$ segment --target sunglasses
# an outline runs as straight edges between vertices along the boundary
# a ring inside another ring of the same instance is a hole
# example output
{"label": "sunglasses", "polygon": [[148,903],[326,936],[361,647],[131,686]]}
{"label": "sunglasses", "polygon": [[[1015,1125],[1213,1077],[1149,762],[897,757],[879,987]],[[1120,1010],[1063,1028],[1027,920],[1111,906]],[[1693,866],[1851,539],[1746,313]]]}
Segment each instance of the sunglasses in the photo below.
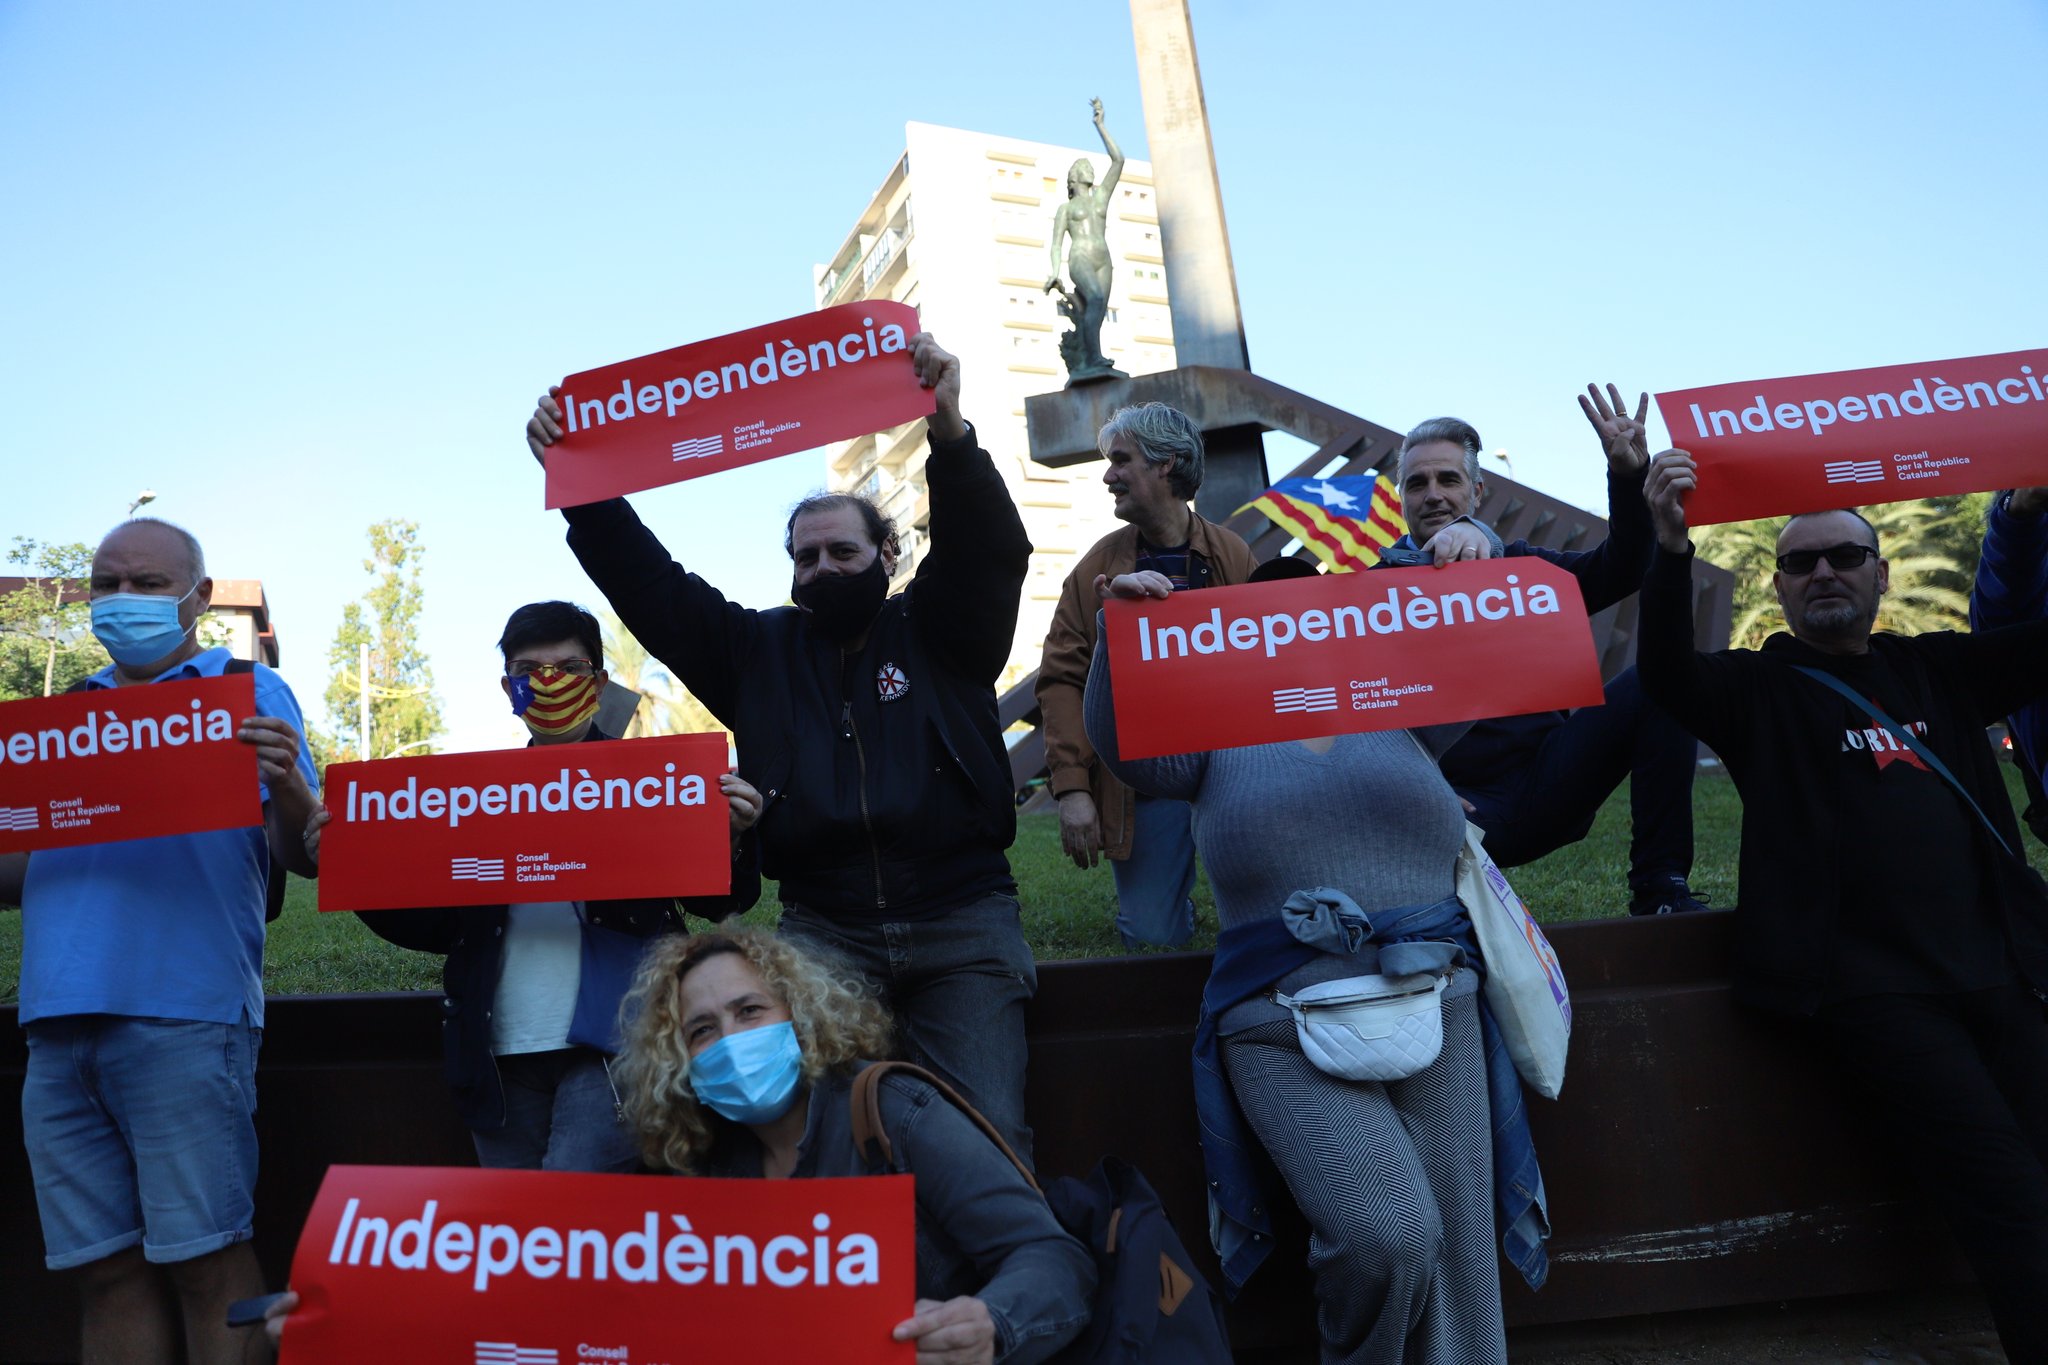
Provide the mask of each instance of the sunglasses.
{"label": "sunglasses", "polygon": [[1852,543],[1845,543],[1817,550],[1798,550],[1778,555],[1775,562],[1779,570],[1794,576],[1802,576],[1812,573],[1821,559],[1825,558],[1831,568],[1838,573],[1856,569],[1879,553],[1874,546]]}

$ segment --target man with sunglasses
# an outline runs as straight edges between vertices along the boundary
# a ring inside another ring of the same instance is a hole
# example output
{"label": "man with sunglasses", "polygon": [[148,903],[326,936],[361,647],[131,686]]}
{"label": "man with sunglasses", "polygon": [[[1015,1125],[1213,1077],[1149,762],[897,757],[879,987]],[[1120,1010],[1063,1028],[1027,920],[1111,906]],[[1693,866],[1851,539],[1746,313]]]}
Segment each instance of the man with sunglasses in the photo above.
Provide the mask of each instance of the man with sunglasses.
{"label": "man with sunglasses", "polygon": [[1950,1223],[1984,1290],[2011,1359],[2048,1360],[2048,1018],[2048,891],[2017,856],[2020,836],[1985,726],[2048,691],[2048,619],[1985,634],[1873,632],[1889,573],[1870,524],[1851,510],[1795,515],[1780,532],[1774,585],[1788,628],[1757,649],[1699,653],[1692,646],[1689,543],[1683,502],[1698,473],[1685,451],[1667,451],[1655,461],[1646,486],[1658,546],[1642,592],[1639,667],[1648,694],[1720,755],[1744,800],[1734,989],[1745,1004],[1808,1021],[1804,1032],[1856,1085],[1870,1114],[1860,1130],[1888,1140]]}
{"label": "man with sunglasses", "polygon": [[[1999,492],[1990,507],[1970,602],[1970,620],[1974,630],[1993,629],[2048,617],[2048,487],[2028,487]],[[2037,838],[2048,843],[2048,799],[2043,796],[2041,778],[2044,762],[2048,762],[2048,703],[2023,707],[2008,718],[2008,732],[2029,800],[2021,818]]]}
{"label": "man with sunglasses", "polygon": [[[747,910],[759,890],[750,848],[742,856],[741,837],[761,810],[759,792],[732,773],[720,779],[728,805],[734,861],[732,893],[725,897],[655,897],[599,902],[548,902],[359,912],[375,934],[401,947],[446,956],[442,1026],[446,1075],[483,1167],[631,1173],[640,1167],[639,1153],[610,1076],[610,1059],[617,1049],[618,1011],[645,941],[659,933],[683,931],[681,909],[711,920]],[[612,740],[595,723],[606,676],[599,623],[589,612],[568,602],[526,604],[512,613],[498,642],[505,670],[499,684],[528,732],[529,745],[552,746]],[[323,807],[311,821],[307,843],[317,854],[319,831],[329,818]]]}

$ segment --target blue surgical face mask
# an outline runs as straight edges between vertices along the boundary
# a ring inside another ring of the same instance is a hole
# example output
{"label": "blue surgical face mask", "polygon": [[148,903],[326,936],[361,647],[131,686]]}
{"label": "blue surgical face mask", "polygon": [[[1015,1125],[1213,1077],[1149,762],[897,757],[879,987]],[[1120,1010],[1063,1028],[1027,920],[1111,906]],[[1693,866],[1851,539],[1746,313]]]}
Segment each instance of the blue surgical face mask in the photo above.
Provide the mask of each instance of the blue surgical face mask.
{"label": "blue surgical face mask", "polygon": [[91,603],[91,627],[94,634],[116,663],[134,668],[166,657],[178,649],[192,628],[179,623],[179,607],[196,592],[196,586],[176,600],[162,595],[124,593],[95,598]]}
{"label": "blue surgical face mask", "polygon": [[698,1100],[725,1118],[741,1124],[765,1124],[784,1116],[794,1102],[799,1084],[802,1052],[793,1024],[787,1021],[726,1035],[690,1060],[690,1079]]}

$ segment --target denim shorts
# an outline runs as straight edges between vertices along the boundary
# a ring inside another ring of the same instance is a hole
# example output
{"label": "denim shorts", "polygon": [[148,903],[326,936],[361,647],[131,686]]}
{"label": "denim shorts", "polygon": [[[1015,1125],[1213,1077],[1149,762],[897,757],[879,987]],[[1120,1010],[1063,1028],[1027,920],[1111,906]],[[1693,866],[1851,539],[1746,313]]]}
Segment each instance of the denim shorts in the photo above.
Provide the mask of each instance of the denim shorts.
{"label": "denim shorts", "polygon": [[99,1260],[140,1243],[147,1261],[165,1263],[194,1259],[251,1238],[257,1163],[255,1072],[261,1030],[248,1025],[83,1014],[43,1020],[26,1026],[29,1057],[22,1097],[23,1125],[50,1270],[63,1270]]}

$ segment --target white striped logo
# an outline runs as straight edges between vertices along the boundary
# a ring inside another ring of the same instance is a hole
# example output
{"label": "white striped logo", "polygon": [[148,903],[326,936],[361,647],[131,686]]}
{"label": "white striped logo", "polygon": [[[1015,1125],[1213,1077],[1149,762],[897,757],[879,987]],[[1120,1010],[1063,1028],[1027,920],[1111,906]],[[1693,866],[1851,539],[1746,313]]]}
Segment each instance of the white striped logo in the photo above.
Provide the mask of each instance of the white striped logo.
{"label": "white striped logo", "polygon": [[1325,712],[1337,710],[1336,687],[1321,688],[1288,688],[1276,689],[1273,693],[1273,707],[1276,714]]}
{"label": "white striped logo", "polygon": [[1858,461],[1849,460],[1825,463],[1826,480],[1831,484],[1875,482],[1884,481],[1885,475],[1882,460]]}
{"label": "white striped logo", "polygon": [[724,437],[722,433],[710,436],[685,440],[672,443],[672,460],[676,462],[713,456],[724,453]]}
{"label": "white striped logo", "polygon": [[555,1348],[541,1347],[524,1347],[511,1343],[489,1342],[475,1342],[475,1365],[559,1365],[559,1353]]}
{"label": "white striped logo", "polygon": [[452,857],[450,877],[454,880],[489,881],[503,881],[505,872],[504,858]]}
{"label": "white striped logo", "polygon": [[0,832],[22,832],[40,829],[40,813],[37,807],[12,807],[0,806]]}

